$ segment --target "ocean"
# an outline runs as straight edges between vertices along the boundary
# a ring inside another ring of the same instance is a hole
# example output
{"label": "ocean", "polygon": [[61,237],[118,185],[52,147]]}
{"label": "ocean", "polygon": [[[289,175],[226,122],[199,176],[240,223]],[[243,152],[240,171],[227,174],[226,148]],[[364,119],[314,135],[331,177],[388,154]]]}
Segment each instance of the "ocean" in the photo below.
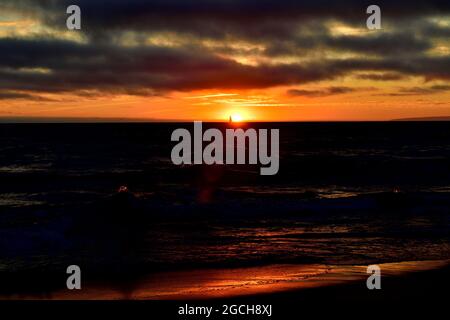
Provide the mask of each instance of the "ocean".
{"label": "ocean", "polygon": [[[362,122],[353,123],[242,123],[243,128],[275,128],[280,130],[280,169],[276,176],[260,176],[259,165],[173,165],[169,156],[175,143],[169,140],[175,128],[193,128],[191,123],[0,124],[0,279],[16,279],[24,275],[58,273],[64,275],[67,265],[80,265],[92,279],[129,273],[146,274],[162,270],[182,270],[290,264],[318,264],[349,265],[409,261],[450,259],[450,122]],[[217,127],[224,130],[229,123],[207,123],[204,127]]]}

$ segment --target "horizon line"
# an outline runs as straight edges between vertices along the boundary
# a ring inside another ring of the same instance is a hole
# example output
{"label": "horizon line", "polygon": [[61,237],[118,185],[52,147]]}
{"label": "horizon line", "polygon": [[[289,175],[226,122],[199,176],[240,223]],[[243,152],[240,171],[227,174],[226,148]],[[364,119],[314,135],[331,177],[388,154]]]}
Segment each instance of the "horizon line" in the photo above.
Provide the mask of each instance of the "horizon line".
{"label": "horizon line", "polygon": [[[209,120],[191,119],[159,119],[145,118],[97,117],[32,117],[0,116],[0,124],[9,123],[67,123],[188,123],[197,121],[201,121],[207,123],[228,123],[228,120],[213,119]],[[382,122],[427,121],[441,121],[443,122],[450,121],[450,116],[434,116],[430,117],[419,117],[401,118],[389,119],[345,120],[279,120],[275,121],[267,120],[257,120],[239,121],[242,123],[304,123],[325,123],[348,122]]]}

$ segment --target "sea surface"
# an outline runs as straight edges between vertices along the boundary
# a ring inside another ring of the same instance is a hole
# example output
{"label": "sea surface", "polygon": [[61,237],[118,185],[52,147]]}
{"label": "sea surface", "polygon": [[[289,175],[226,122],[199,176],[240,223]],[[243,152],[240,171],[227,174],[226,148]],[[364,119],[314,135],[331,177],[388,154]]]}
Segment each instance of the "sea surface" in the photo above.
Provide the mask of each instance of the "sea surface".
{"label": "sea surface", "polygon": [[[275,128],[280,130],[280,170],[276,176],[260,176],[259,165],[208,166],[204,165],[174,166],[170,160],[172,131],[177,128],[193,129],[193,123],[32,124],[0,124],[0,279],[36,272],[64,272],[67,265],[81,265],[94,280],[106,272],[123,275],[128,272],[149,273],[156,271],[257,266],[284,264],[358,265],[407,261],[450,259],[450,122],[387,122],[382,123],[257,123],[239,124],[243,128]],[[224,129],[230,124],[210,123],[203,126]]]}

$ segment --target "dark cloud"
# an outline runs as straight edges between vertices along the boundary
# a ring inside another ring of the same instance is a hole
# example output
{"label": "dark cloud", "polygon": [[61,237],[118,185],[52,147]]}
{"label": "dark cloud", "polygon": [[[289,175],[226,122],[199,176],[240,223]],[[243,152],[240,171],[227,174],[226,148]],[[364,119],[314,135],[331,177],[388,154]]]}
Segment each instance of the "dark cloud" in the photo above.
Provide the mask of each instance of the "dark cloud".
{"label": "dark cloud", "polygon": [[357,89],[349,87],[329,87],[329,88],[317,90],[308,90],[294,89],[288,90],[287,94],[293,96],[312,97],[321,97],[348,93],[356,91]]}
{"label": "dark cloud", "polygon": [[417,38],[414,33],[409,32],[397,33],[387,33],[382,32],[378,33],[373,33],[363,36],[340,36],[336,37],[326,33],[313,34],[308,36],[298,37],[293,36],[291,40],[279,41],[276,40],[269,43],[265,53],[269,56],[288,55],[292,55],[300,53],[306,50],[317,49],[317,48],[337,50],[345,52],[352,52],[375,55],[384,55],[422,53],[432,48],[433,45],[429,38]]}
{"label": "dark cloud", "polygon": [[[374,1],[358,0],[335,1],[329,0],[310,0],[306,1],[274,0],[199,0],[192,1],[186,0],[129,0],[125,1],[119,0],[100,1],[84,0],[20,0],[2,0],[6,3],[36,11],[36,10],[45,11],[48,16],[54,16],[71,4],[78,4],[89,17],[95,17],[94,21],[98,24],[117,22],[117,24],[126,23],[138,23],[144,20],[148,23],[152,22],[149,18],[155,19],[172,17],[188,19],[192,18],[204,20],[208,18],[235,21],[245,20],[249,21],[265,19],[309,17],[325,16],[350,18],[365,15],[365,9]],[[450,11],[450,4],[445,0],[417,0],[413,2],[405,0],[379,0],[375,3],[382,8],[385,15],[390,17],[415,16],[425,14],[440,14]]]}
{"label": "dark cloud", "polygon": [[[322,0],[318,1],[264,0],[173,0],[115,0],[103,1],[81,0],[74,1],[70,0],[3,0],[4,4],[27,11],[31,15],[37,16],[47,24],[55,28],[64,28],[66,16],[65,10],[71,3],[81,6],[83,18],[83,32],[97,39],[108,38],[119,32],[126,30],[157,32],[162,31],[171,31],[187,35],[224,39],[231,35],[247,38],[275,38],[282,39],[294,32],[293,25],[312,24],[318,19],[338,19],[364,27],[367,15],[365,10],[373,1],[358,0],[342,1]],[[413,2],[401,0],[394,1],[380,0],[376,2],[382,9],[383,18],[398,20],[405,19],[414,19],[427,15],[442,15],[450,12],[450,5],[448,1],[436,0],[417,0]]]}
{"label": "dark cloud", "polygon": [[[327,27],[328,18],[364,28],[366,16],[365,9],[372,1],[327,1],[213,0],[97,1],[87,0],[69,1],[23,0],[19,1],[3,0],[2,5],[38,18],[49,27],[57,31],[65,30],[66,7],[71,4],[78,4],[82,10],[82,34],[87,36],[85,43],[56,39],[50,36],[38,38],[0,38],[0,89],[30,92],[69,92],[89,97],[105,94],[121,93],[150,96],[174,90],[264,88],[276,86],[301,84],[324,80],[331,80],[356,72],[364,72],[357,78],[376,80],[399,80],[408,76],[420,76],[427,80],[450,80],[450,56],[431,57],[427,53],[434,45],[433,38],[446,38],[450,29],[429,22],[425,18],[434,14],[450,14],[450,1],[378,1],[383,15],[395,27],[405,27],[405,29],[371,32],[360,35],[334,36]],[[350,58],[307,59],[305,63],[261,63],[257,65],[243,65],[226,56],[234,54],[249,55],[271,58],[279,56],[301,57],[329,51],[355,54]],[[148,35],[169,30],[186,41],[179,47],[166,47],[144,44]],[[346,87],[333,87],[320,92],[297,90],[298,95],[316,96],[345,93]],[[124,46],[118,37],[129,30],[138,41],[136,46]],[[237,39],[254,43],[258,48],[243,49],[233,45]],[[201,40],[219,39],[221,48],[205,46]],[[37,68],[48,72],[33,72]]]}
{"label": "dark cloud", "polygon": [[6,99],[11,100],[15,100],[22,99],[32,101],[55,101],[52,99],[46,98],[41,96],[32,94],[17,92],[0,91],[0,100],[4,100]]}
{"label": "dark cloud", "polygon": [[374,36],[361,37],[359,36],[345,36],[327,39],[326,45],[331,48],[335,48],[347,51],[353,51],[371,54],[407,54],[411,52],[422,52],[432,48],[432,43],[427,39],[420,39],[416,38],[411,34],[400,33],[386,34],[381,33]]}
{"label": "dark cloud", "polygon": [[450,27],[445,27],[433,24],[427,23],[429,24],[424,25],[423,29],[421,29],[423,36],[430,38],[440,38],[449,39],[450,37]]}
{"label": "dark cloud", "polygon": [[387,81],[400,80],[405,78],[405,76],[401,74],[397,73],[391,73],[393,72],[389,73],[380,73],[382,74],[376,73],[370,73],[360,74],[356,76],[356,78],[364,80],[383,81]]}
{"label": "dark cloud", "polygon": [[402,93],[409,94],[416,94],[420,95],[425,94],[432,94],[441,92],[450,91],[450,86],[448,85],[433,85],[435,86],[427,87],[415,87],[402,89],[400,90]]}
{"label": "dark cloud", "polygon": [[348,59],[335,61],[330,67],[331,70],[361,71],[373,71],[394,72],[414,76],[422,76],[428,81],[437,79],[450,80],[450,56],[429,57],[427,56],[405,56],[399,55],[397,56],[392,56],[381,59]]}
{"label": "dark cloud", "polygon": [[[262,64],[257,66],[243,65],[235,61],[193,48],[164,48],[151,46],[139,47],[126,47],[98,44],[78,44],[70,41],[52,40],[32,40],[0,39],[0,89],[33,91],[56,92],[87,90],[97,90],[113,92],[123,92],[133,94],[152,94],[156,91],[219,88],[264,88],[281,85],[297,84],[336,78],[355,71],[375,71],[396,72],[401,74],[422,76],[428,79],[450,79],[450,57],[414,57],[406,59],[400,56],[383,59],[369,59],[323,60],[311,63],[297,64]],[[47,73],[26,71],[34,68],[49,69]]]}
{"label": "dark cloud", "polygon": [[393,96],[408,96],[421,95],[434,94],[442,92],[450,91],[450,85],[433,85],[435,86],[425,87],[402,88],[398,91],[399,92],[386,94],[386,95]]}

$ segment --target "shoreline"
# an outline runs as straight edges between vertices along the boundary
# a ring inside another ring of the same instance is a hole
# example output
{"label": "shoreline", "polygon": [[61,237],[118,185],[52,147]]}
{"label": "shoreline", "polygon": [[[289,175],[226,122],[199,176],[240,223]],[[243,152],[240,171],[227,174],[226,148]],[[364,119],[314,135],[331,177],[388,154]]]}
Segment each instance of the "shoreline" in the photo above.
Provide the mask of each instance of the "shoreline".
{"label": "shoreline", "polygon": [[[307,299],[310,292],[335,292],[339,296],[351,296],[358,299],[359,292],[384,292],[388,290],[367,290],[366,285],[366,279],[371,275],[366,273],[367,265],[334,265],[310,264],[308,265],[272,265],[257,267],[218,269],[202,269],[186,271],[180,271],[160,272],[136,279],[117,283],[101,284],[90,284],[82,285],[82,290],[59,290],[42,294],[21,294],[1,295],[0,300],[173,300],[177,301],[190,300],[245,299],[263,297],[277,300],[280,296],[284,299],[301,296]],[[382,279],[382,289],[389,285],[383,286],[383,284],[394,283],[400,279],[410,279],[413,285],[415,277],[426,277],[430,275],[430,284],[435,280],[432,272],[441,272],[447,276],[450,268],[450,260],[431,260],[427,261],[410,261],[380,264]],[[439,283],[443,286],[445,281],[441,279]],[[394,285],[391,289],[400,290]],[[335,288],[345,288],[340,291]]]}

